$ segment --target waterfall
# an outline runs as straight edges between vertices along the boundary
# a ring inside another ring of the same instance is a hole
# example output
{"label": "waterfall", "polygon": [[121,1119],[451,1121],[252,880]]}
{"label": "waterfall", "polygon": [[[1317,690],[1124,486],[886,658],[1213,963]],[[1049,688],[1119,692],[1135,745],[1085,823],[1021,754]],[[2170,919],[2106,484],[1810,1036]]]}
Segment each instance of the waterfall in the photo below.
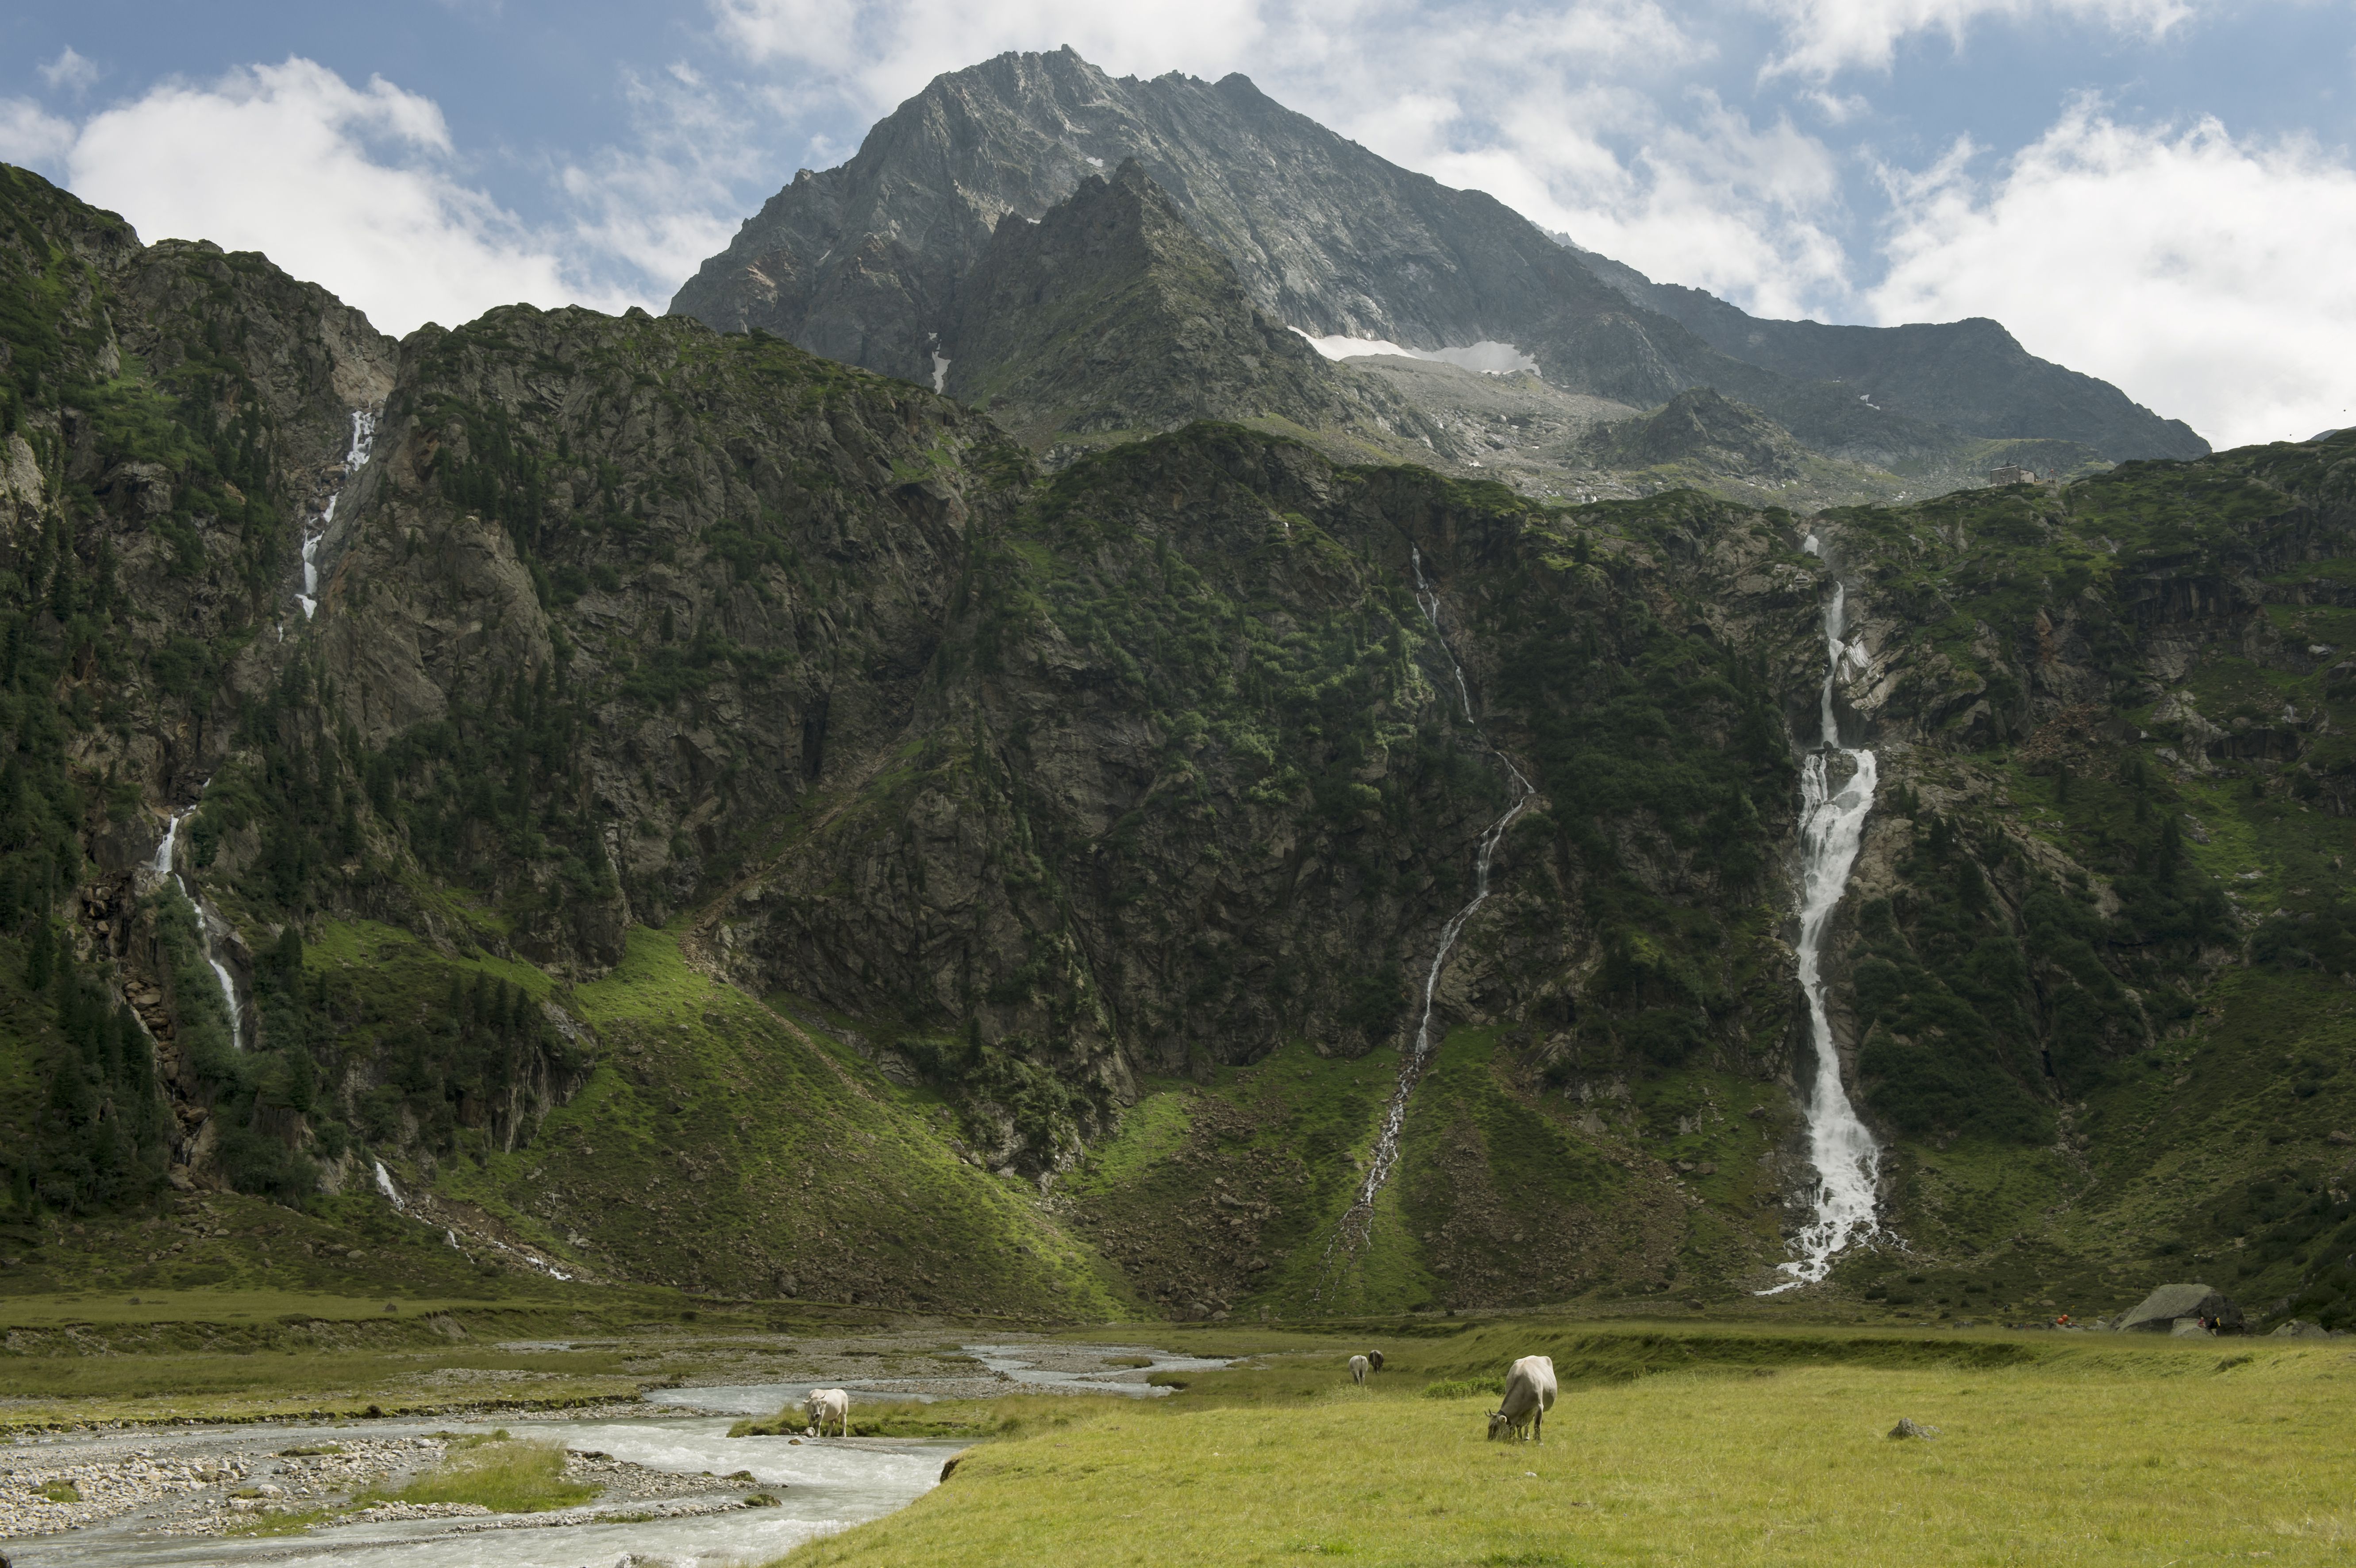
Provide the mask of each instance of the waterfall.
{"label": "waterfall", "polygon": [[[1388,1102],[1363,1182],[1325,1250],[1323,1262],[1330,1263],[1337,1248],[1346,1255],[1364,1244],[1370,1232],[1375,1201],[1397,1163],[1398,1141],[1408,1100],[1430,1059],[1437,986],[1444,966],[1467,923],[1489,896],[1491,865],[1501,841],[1536,790],[1512,760],[1490,746],[1511,777],[1515,796],[1505,811],[1483,830],[1475,851],[1473,896],[1445,922],[1422,987],[1420,1014],[1414,1039]],[[1485,746],[1488,739],[1475,719],[1462,670],[1449,647],[1441,624],[1440,597],[1421,571],[1419,549],[1411,546],[1416,599],[1448,664],[1466,721]]]}
{"label": "waterfall", "polygon": [[[1804,764],[1798,973],[1808,1008],[1815,1069],[1806,1112],[1812,1160],[1817,1174],[1813,1220],[1794,1239],[1797,1257],[1779,1266],[1790,1279],[1761,1294],[1771,1294],[1825,1279],[1837,1254],[1874,1231],[1879,1146],[1858,1117],[1842,1082],[1839,1059],[1829,1022],[1821,959],[1825,931],[1846,890],[1875,793],[1878,762],[1871,749],[1842,747],[1834,703],[1835,685],[1850,662],[1865,663],[1863,650],[1846,643],[1845,590],[1837,580],[1823,617],[1828,665],[1820,697],[1821,744]],[[1831,773],[1836,754],[1854,768],[1846,781],[1837,785]],[[1809,553],[1822,555],[1820,542],[1812,534],[1803,545]]]}
{"label": "waterfall", "polygon": [[345,476],[319,515],[305,532],[301,551],[304,586],[296,597],[307,621],[315,615],[317,602],[319,570],[316,556],[331,526],[338,499],[359,468],[369,460],[376,423],[376,413],[363,409],[351,413],[352,435],[344,466]]}
{"label": "waterfall", "polygon": [[[175,864],[177,838],[183,823],[197,811],[196,805],[182,811],[167,815],[167,826],[151,865],[160,880],[168,878],[190,905],[195,913],[200,939],[202,955],[214,974],[223,999],[231,1029],[233,1049],[242,1050],[241,1012],[232,974],[216,952],[211,918],[177,872]],[[209,783],[199,788],[199,801]]]}
{"label": "waterfall", "polygon": [[381,1195],[387,1198],[396,1211],[405,1215],[408,1211],[406,1206],[387,1169],[380,1158],[373,1163],[375,1183]]}

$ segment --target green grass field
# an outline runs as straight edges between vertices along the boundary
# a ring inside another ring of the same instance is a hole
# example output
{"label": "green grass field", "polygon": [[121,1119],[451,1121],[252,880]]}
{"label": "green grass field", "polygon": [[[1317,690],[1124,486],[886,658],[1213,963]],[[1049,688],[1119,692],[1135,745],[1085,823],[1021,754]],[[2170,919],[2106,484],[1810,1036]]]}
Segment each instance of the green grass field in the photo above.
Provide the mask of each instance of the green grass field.
{"label": "green grass field", "polygon": [[[901,1513],[801,1550],[787,1564],[1253,1563],[1342,1555],[1371,1564],[1809,1563],[2158,1563],[2266,1559],[2277,1563],[2343,1563],[2356,1556],[2356,1352],[2345,1342],[2280,1348],[2259,1341],[2182,1343],[2092,1337],[1557,1327],[1525,1323],[1406,1344],[1372,1333],[1392,1362],[1365,1391],[1348,1386],[1343,1346],[1262,1358],[1254,1369],[1202,1377],[1177,1397],[1152,1404],[1072,1400],[1062,1425],[1040,1417],[968,1453],[948,1482]],[[1511,1350],[1551,1342],[1568,1379],[1542,1446],[1484,1441],[1485,1397],[1447,1392],[1441,1373],[1499,1369]],[[1928,1443],[1886,1436],[1901,1416],[1939,1428]]]}

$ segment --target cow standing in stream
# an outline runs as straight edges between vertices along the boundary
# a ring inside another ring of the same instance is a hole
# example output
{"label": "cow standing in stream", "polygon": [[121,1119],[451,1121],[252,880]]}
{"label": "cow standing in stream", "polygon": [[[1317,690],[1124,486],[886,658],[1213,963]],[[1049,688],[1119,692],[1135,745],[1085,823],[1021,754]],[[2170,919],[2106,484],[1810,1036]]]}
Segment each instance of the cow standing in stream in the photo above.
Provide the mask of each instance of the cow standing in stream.
{"label": "cow standing in stream", "polygon": [[837,1423],[839,1436],[847,1437],[850,1400],[848,1392],[841,1389],[811,1391],[806,1401],[806,1411],[811,1424],[808,1430],[807,1435],[822,1437],[830,1420]]}

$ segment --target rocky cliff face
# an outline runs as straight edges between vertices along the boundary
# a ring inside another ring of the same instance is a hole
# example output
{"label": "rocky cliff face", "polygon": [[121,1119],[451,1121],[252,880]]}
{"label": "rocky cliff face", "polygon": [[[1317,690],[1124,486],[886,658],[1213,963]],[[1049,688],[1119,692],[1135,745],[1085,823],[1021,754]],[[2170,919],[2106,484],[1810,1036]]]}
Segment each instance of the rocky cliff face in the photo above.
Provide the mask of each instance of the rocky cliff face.
{"label": "rocky cliff face", "polygon": [[[1966,434],[2103,439],[2125,455],[2189,452],[2190,434],[2133,408],[2115,389],[2018,355],[1941,352],[1935,370],[1920,366],[1912,340],[1863,328],[1817,329],[1848,347],[1832,355],[1731,348],[1715,325],[1702,332],[1651,293],[1636,298],[1494,199],[1408,173],[1267,98],[1246,77],[1113,79],[1068,50],[1008,55],[937,79],[875,127],[854,158],[832,171],[803,171],[681,288],[670,308],[729,331],[760,327],[827,356],[928,384],[935,353],[964,309],[970,278],[1006,215],[1036,220],[1089,177],[1135,158],[1196,232],[1233,263],[1253,305],[1275,322],[1312,334],[1383,339],[1422,349],[1505,342],[1536,358],[1547,380],[1565,390],[1648,408],[1701,384],[1762,409],[1818,452],[1889,469],[1953,458]],[[1863,399],[1843,381],[1857,352],[1876,364],[1912,368],[1877,378],[1907,395],[1899,402]]]}
{"label": "rocky cliff face", "polygon": [[1198,419],[1275,422],[1365,451],[1453,451],[1448,434],[1386,386],[1346,366],[1329,364],[1300,336],[1262,315],[1248,299],[1232,265],[1192,231],[1164,192],[1131,159],[1108,182],[1091,175],[1036,223],[1009,214],[962,289],[957,321],[942,343],[941,380],[949,395],[980,407],[1036,450],[1050,451],[1169,430]]}
{"label": "rocky cliff face", "polygon": [[[1798,740],[1815,736],[1826,596],[1846,583],[1858,639],[1834,697],[1885,780],[1829,950],[1836,1042],[1887,1155],[1883,1214],[1912,1251],[1858,1253],[1824,1289],[1904,1294],[1908,1271],[2033,1301],[2179,1251],[2249,1269],[2244,1294],[2340,1312],[2333,1235],[2356,1093],[2339,1050],[2356,930],[2338,872],[2350,843],[2351,448],[2345,438],[1811,518],[1686,491],[1565,506],[1209,421],[1043,467],[984,413],[923,388],[685,318],[511,308],[396,346],[258,260],[163,246],[11,175],[5,625],[0,628],[0,983],[14,1224],[104,1211],[173,1176],[300,1204],[370,1187],[376,1161],[482,1253],[613,1278],[1055,1312],[1324,1310],[1726,1294],[1762,1283],[1810,1184],[1791,1085],[1808,1070],[1787,940]],[[1031,279],[1049,329],[978,339],[1052,411],[1087,389],[1054,353],[1059,279],[1139,278],[1156,341],[1275,332],[1198,266],[1142,179],[1123,176],[1011,240],[1001,280]],[[1730,401],[1691,393],[1618,436],[1673,463],[1700,450],[1768,471],[1792,453]],[[1430,994],[1434,1047],[1403,1113],[1394,1184],[1356,1249],[1331,1247]],[[1434,967],[1512,768],[1534,791],[1496,846],[1490,894]],[[334,489],[316,620],[293,608],[300,528]],[[198,907],[143,866],[208,779],[173,861]],[[353,410],[380,397],[372,458],[341,475]]]}

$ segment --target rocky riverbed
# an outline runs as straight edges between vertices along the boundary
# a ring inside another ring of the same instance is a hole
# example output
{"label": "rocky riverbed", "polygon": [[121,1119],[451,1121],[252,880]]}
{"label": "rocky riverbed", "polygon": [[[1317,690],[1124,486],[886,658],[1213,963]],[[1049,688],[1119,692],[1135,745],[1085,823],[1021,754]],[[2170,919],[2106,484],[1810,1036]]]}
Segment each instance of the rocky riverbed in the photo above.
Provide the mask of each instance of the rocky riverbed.
{"label": "rocky riverbed", "polygon": [[[357,1568],[382,1560],[389,1568],[570,1568],[626,1558],[692,1568],[776,1558],[805,1540],[894,1510],[930,1487],[960,1444],[897,1439],[730,1438],[731,1413],[768,1415],[806,1391],[809,1381],[851,1388],[855,1409],[872,1400],[969,1398],[1016,1391],[1152,1396],[1151,1376],[1220,1364],[1142,1347],[1071,1345],[1018,1334],[967,1345],[906,1333],[744,1346],[688,1373],[747,1380],[664,1389],[645,1400],[560,1412],[152,1428],[23,1435],[0,1444],[0,1537],[14,1568],[171,1568],[275,1559],[302,1536]],[[369,1492],[391,1493],[442,1462],[456,1444],[501,1432],[565,1449],[564,1478],[596,1489],[586,1503],[537,1513],[496,1515],[477,1504],[355,1503]]]}
{"label": "rocky riverbed", "polygon": [[[136,1515],[141,1527],[168,1536],[218,1534],[273,1514],[321,1514],[323,1525],[476,1517],[491,1512],[478,1504],[383,1502],[360,1510],[340,1511],[369,1488],[393,1489],[444,1460],[453,1438],[439,1434],[367,1437],[332,1429],[309,1441],[277,1446],[239,1444],[217,1434],[189,1434],[110,1450],[110,1445],[26,1441],[0,1452],[0,1539],[50,1534]],[[620,1507],[696,1497],[726,1508],[744,1506],[741,1495],[714,1498],[716,1492],[744,1492],[752,1477],[675,1474],[594,1451],[568,1453],[563,1477],[599,1488],[592,1506],[565,1511],[577,1519]]]}

